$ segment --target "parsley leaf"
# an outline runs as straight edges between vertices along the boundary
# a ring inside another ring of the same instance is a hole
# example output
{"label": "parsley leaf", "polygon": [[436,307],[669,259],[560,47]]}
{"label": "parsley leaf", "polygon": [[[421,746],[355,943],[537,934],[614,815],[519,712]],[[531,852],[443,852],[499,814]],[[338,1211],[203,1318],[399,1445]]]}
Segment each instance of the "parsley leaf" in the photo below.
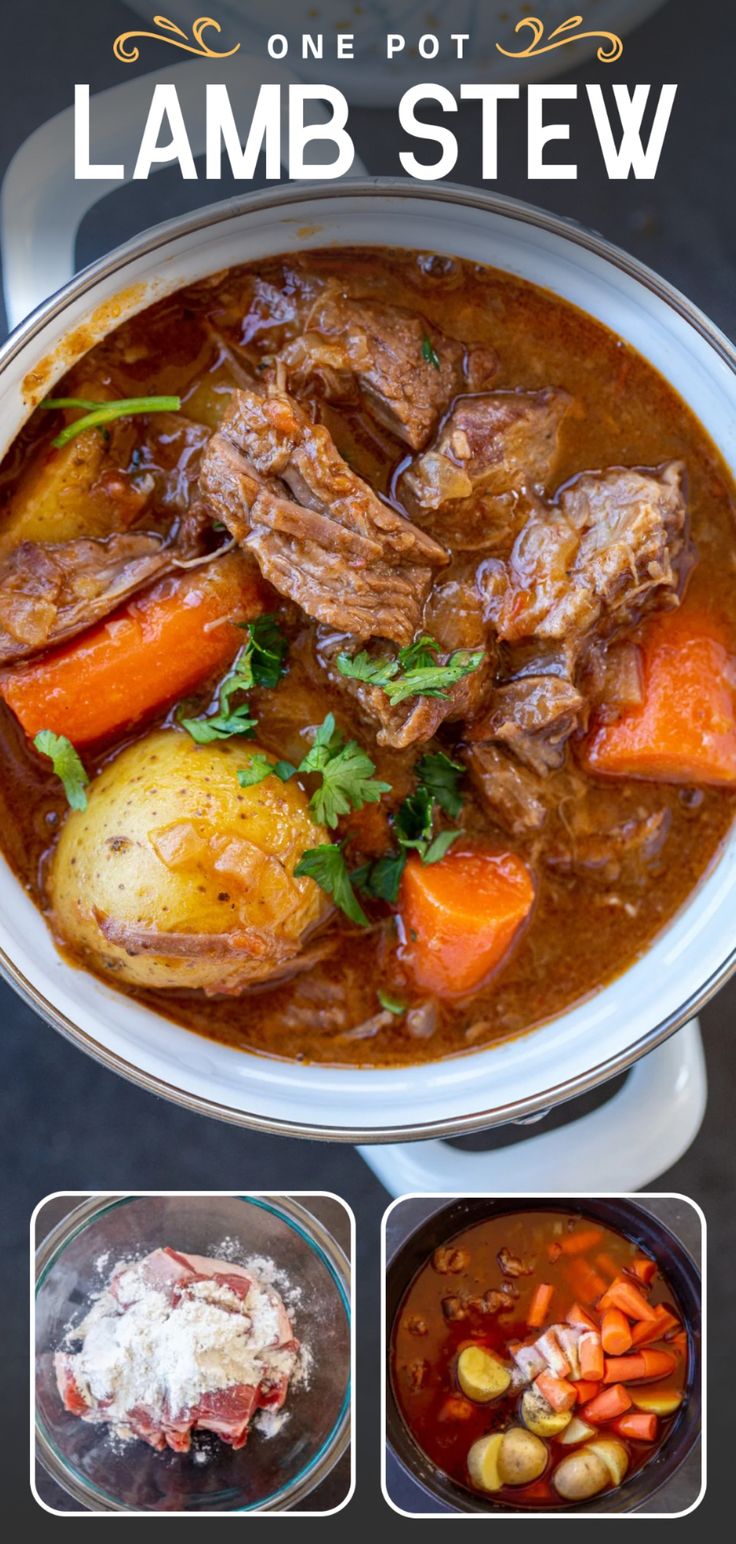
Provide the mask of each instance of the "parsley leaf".
{"label": "parsley leaf", "polygon": [[180,724],[198,744],[206,744],[236,736],[252,737],[258,721],[250,716],[249,705],[246,703],[229,713],[220,713],[210,717],[196,718],[179,718]]}
{"label": "parsley leaf", "polygon": [[404,799],[394,818],[394,829],[400,846],[407,849],[415,849],[422,853],[431,841],[433,828],[432,815],[433,798],[430,789],[421,785]]}
{"label": "parsley leaf", "polygon": [[299,765],[298,772],[317,772],[323,781],[310,800],[310,806],[317,820],[334,829],[340,816],[361,808],[366,804],[377,802],[383,793],[390,792],[391,785],[374,778],[375,764],[354,740],[345,743],[335,724],[334,715],[328,714],[317,732],[312,747]]}
{"label": "parsley leaf", "polygon": [[400,667],[398,661],[385,658],[373,659],[365,650],[352,657],[344,653],[340,653],[337,658],[337,667],[343,676],[354,679],[382,688],[397,674]]}
{"label": "parsley leaf", "polygon": [[340,844],[327,843],[305,851],[294,870],[294,875],[310,877],[328,894],[332,896],[337,906],[352,921],[361,926],[370,926],[370,922],[361,907],[354,892]]}
{"label": "parsley leaf", "polygon": [[247,623],[248,640],[239,658],[239,672],[243,689],[248,690],[254,685],[274,688],[285,673],[285,663],[288,652],[288,641],[281,631],[276,617],[272,614],[264,614]]}
{"label": "parsley leaf", "polygon": [[342,675],[382,689],[393,706],[412,696],[445,697],[450,688],[467,675],[478,669],[485,657],[483,650],[457,650],[449,656],[445,664],[437,663],[442,646],[429,635],[423,634],[412,643],[400,649],[395,659],[383,657],[372,658],[365,650],[352,657],[344,653],[337,655],[337,666]]}
{"label": "parsley leaf", "polygon": [[382,1008],[391,1013],[398,1016],[404,1014],[408,1005],[401,1000],[380,989],[377,992],[377,998]]}
{"label": "parsley leaf", "polygon": [[36,749],[52,761],[53,771],[62,783],[70,807],[75,810],[84,810],[87,806],[86,788],[89,783],[89,777],[75,748],[68,738],[48,730],[41,730],[35,735],[33,743]]}
{"label": "parsley leaf", "polygon": [[446,696],[450,688],[466,676],[479,668],[484,658],[484,651],[456,650],[443,665],[421,666],[408,670],[400,680],[389,682],[384,689],[393,706],[411,696],[440,698]]}
{"label": "parsley leaf", "polygon": [[421,757],[415,769],[421,785],[429,789],[434,800],[446,814],[452,818],[457,818],[462,808],[462,798],[458,790],[458,783],[465,770],[463,765],[454,761],[443,752],[426,754]]}
{"label": "parsley leaf", "polygon": [[274,763],[261,753],[254,753],[247,768],[240,769],[237,774],[238,783],[243,788],[257,785],[270,775],[274,775],[284,782],[294,775],[297,769],[290,762],[281,760]]}
{"label": "parsley leaf", "polygon": [[434,348],[429,336],[425,334],[422,341],[422,356],[425,361],[430,364],[439,371],[441,367],[440,363],[440,359]]}
{"label": "parsley leaf", "polygon": [[363,866],[352,874],[352,882],[368,896],[394,905],[397,901],[401,879],[406,861],[406,852],[402,850],[397,853],[389,852],[374,862]]}
{"label": "parsley leaf", "polygon": [[426,865],[433,864],[441,860],[446,854],[452,844],[462,833],[460,829],[446,829],[438,834],[424,851],[420,853],[422,863]]}

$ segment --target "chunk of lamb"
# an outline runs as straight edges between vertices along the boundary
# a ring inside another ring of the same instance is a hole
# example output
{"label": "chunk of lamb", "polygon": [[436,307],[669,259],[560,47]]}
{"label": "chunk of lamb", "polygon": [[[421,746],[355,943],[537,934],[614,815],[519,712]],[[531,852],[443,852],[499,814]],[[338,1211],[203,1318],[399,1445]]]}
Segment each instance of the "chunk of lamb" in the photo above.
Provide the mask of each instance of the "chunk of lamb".
{"label": "chunk of lamb", "polygon": [[160,535],[122,533],[99,539],[78,539],[56,544],[23,542],[0,562],[0,665],[18,661],[74,635],[98,621],[172,564],[173,550]]}
{"label": "chunk of lamb", "polygon": [[564,389],[548,388],[537,391],[508,390],[458,399],[431,447],[420,455],[404,475],[401,485],[422,509],[436,510],[449,501],[464,500],[479,493],[498,495],[530,485],[546,485],[558,462],[560,427],[573,406],[574,399]]}
{"label": "chunk of lamb", "polygon": [[586,817],[586,805],[582,803],[569,814],[564,835],[551,844],[545,854],[545,863],[554,872],[597,879],[606,886],[620,882],[642,885],[647,880],[651,867],[659,858],[668,836],[671,824],[671,812],[665,809],[634,814],[627,820],[607,823]]}
{"label": "chunk of lamb", "polygon": [[423,446],[454,395],[463,390],[477,390],[495,377],[498,362],[493,351],[480,346],[467,349],[413,312],[372,300],[355,299],[342,292],[337,284],[327,284],[306,315],[303,333],[286,346],[280,356],[296,389],[316,380],[326,397],[339,400],[362,397],[375,418],[414,451]]}
{"label": "chunk of lamb", "polygon": [[461,755],[468,769],[473,787],[479,802],[489,817],[511,836],[530,835],[541,830],[546,821],[554,794],[543,778],[516,762],[496,745],[489,743],[471,743],[462,748]]}
{"label": "chunk of lamb", "polygon": [[676,606],[683,568],[688,558],[688,523],[684,464],[674,460],[656,471],[616,468],[600,473],[584,473],[562,492],[555,508],[536,511],[518,535],[507,563],[489,559],[481,579],[486,597],[486,613],[502,639],[582,639],[596,629],[606,636],[638,620],[648,609]]}
{"label": "chunk of lamb", "polygon": [[255,558],[265,577],[310,616],[363,640],[374,635],[402,644],[410,642],[417,630],[434,569],[447,561],[445,550],[383,502],[342,460],[326,428],[312,423],[293,399],[282,393],[263,398],[250,391],[237,391],[219,432],[213,435],[203,458],[199,488],[209,510]]}
{"label": "chunk of lamb", "polygon": [[525,676],[496,688],[492,696],[489,711],[478,724],[473,726],[473,737],[481,741],[498,741],[505,744],[523,762],[535,772],[543,774],[562,765],[567,741],[577,726],[585,705],[583,698],[569,679],[551,674]]}

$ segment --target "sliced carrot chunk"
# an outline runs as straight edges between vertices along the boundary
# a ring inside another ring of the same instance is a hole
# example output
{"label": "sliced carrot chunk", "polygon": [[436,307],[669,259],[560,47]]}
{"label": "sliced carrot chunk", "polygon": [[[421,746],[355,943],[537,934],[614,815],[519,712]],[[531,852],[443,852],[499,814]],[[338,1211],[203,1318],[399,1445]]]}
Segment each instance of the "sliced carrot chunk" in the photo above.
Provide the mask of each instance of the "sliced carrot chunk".
{"label": "sliced carrot chunk", "polygon": [[407,940],[403,956],[418,986],[439,996],[454,996],[473,990],[503,958],[532,907],[534,896],[533,876],[524,861],[514,853],[469,849],[451,851],[435,864],[424,864],[417,856],[410,857],[403,874],[400,896],[400,908]]}
{"label": "sliced carrot chunk", "polygon": [[614,722],[595,721],[584,745],[582,760],[587,770],[601,775],[693,783],[736,784],[736,683],[734,659],[724,632],[714,616],[686,607],[655,618],[642,630],[643,702],[626,709]]}

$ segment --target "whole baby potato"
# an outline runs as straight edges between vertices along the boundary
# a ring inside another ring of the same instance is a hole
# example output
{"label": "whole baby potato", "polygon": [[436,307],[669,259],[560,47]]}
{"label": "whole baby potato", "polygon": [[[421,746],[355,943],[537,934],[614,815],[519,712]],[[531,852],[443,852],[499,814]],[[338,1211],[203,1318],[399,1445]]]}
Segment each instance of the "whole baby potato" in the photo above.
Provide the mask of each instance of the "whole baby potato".
{"label": "whole baby potato", "polygon": [[543,1441],[537,1436],[522,1427],[512,1427],[504,1435],[498,1458],[499,1473],[504,1484],[518,1486],[530,1484],[543,1474],[548,1462],[548,1451]]}
{"label": "whole baby potato", "polygon": [[552,1477],[553,1484],[560,1495],[566,1500],[575,1501],[590,1499],[611,1483],[611,1477],[608,1467],[598,1455],[586,1447],[584,1447],[562,1459],[554,1471]]}
{"label": "whole baby potato", "polygon": [[312,878],[293,876],[303,852],[328,840],[328,834],[310,815],[306,795],[295,780],[284,783],[272,775],[253,787],[240,788],[237,772],[248,766],[259,747],[243,739],[198,746],[185,732],[157,729],[116,756],[89,785],[87,809],[67,815],[51,864],[48,885],[55,931],[86,963],[124,983],[143,988],[201,988],[210,993],[231,993],[276,974],[298,954],[303,937],[326,912],[326,898]]}
{"label": "whole baby potato", "polygon": [[511,1381],[511,1374],[508,1368],[494,1355],[483,1347],[478,1345],[464,1347],[458,1358],[457,1369],[458,1381],[463,1392],[468,1398],[477,1402],[485,1403],[498,1398],[506,1392]]}

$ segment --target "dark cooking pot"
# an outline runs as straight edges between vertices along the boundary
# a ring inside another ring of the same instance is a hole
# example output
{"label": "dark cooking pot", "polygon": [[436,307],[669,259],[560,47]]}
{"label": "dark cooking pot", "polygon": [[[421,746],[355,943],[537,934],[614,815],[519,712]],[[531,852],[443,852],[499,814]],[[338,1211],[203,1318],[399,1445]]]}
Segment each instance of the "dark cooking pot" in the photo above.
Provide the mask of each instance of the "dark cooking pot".
{"label": "dark cooking pot", "polygon": [[424,1492],[448,1510],[472,1513],[515,1512],[540,1515],[505,1499],[497,1502],[453,1481],[432,1463],[412,1437],[399,1411],[392,1384],[390,1357],[394,1323],[409,1285],[436,1247],[470,1226],[500,1215],[543,1210],[571,1212],[611,1227],[655,1256],[668,1280],[687,1329],[690,1355],[686,1398],[663,1445],[645,1466],[634,1473],[618,1488],[573,1508],[579,1512],[616,1513],[632,1512],[643,1506],[678,1470],[699,1439],[701,1427],[701,1276],[695,1261],[670,1229],[642,1206],[626,1199],[590,1199],[555,1197],[541,1198],[460,1198],[438,1208],[396,1248],[386,1265],[386,1442],[403,1469]]}

